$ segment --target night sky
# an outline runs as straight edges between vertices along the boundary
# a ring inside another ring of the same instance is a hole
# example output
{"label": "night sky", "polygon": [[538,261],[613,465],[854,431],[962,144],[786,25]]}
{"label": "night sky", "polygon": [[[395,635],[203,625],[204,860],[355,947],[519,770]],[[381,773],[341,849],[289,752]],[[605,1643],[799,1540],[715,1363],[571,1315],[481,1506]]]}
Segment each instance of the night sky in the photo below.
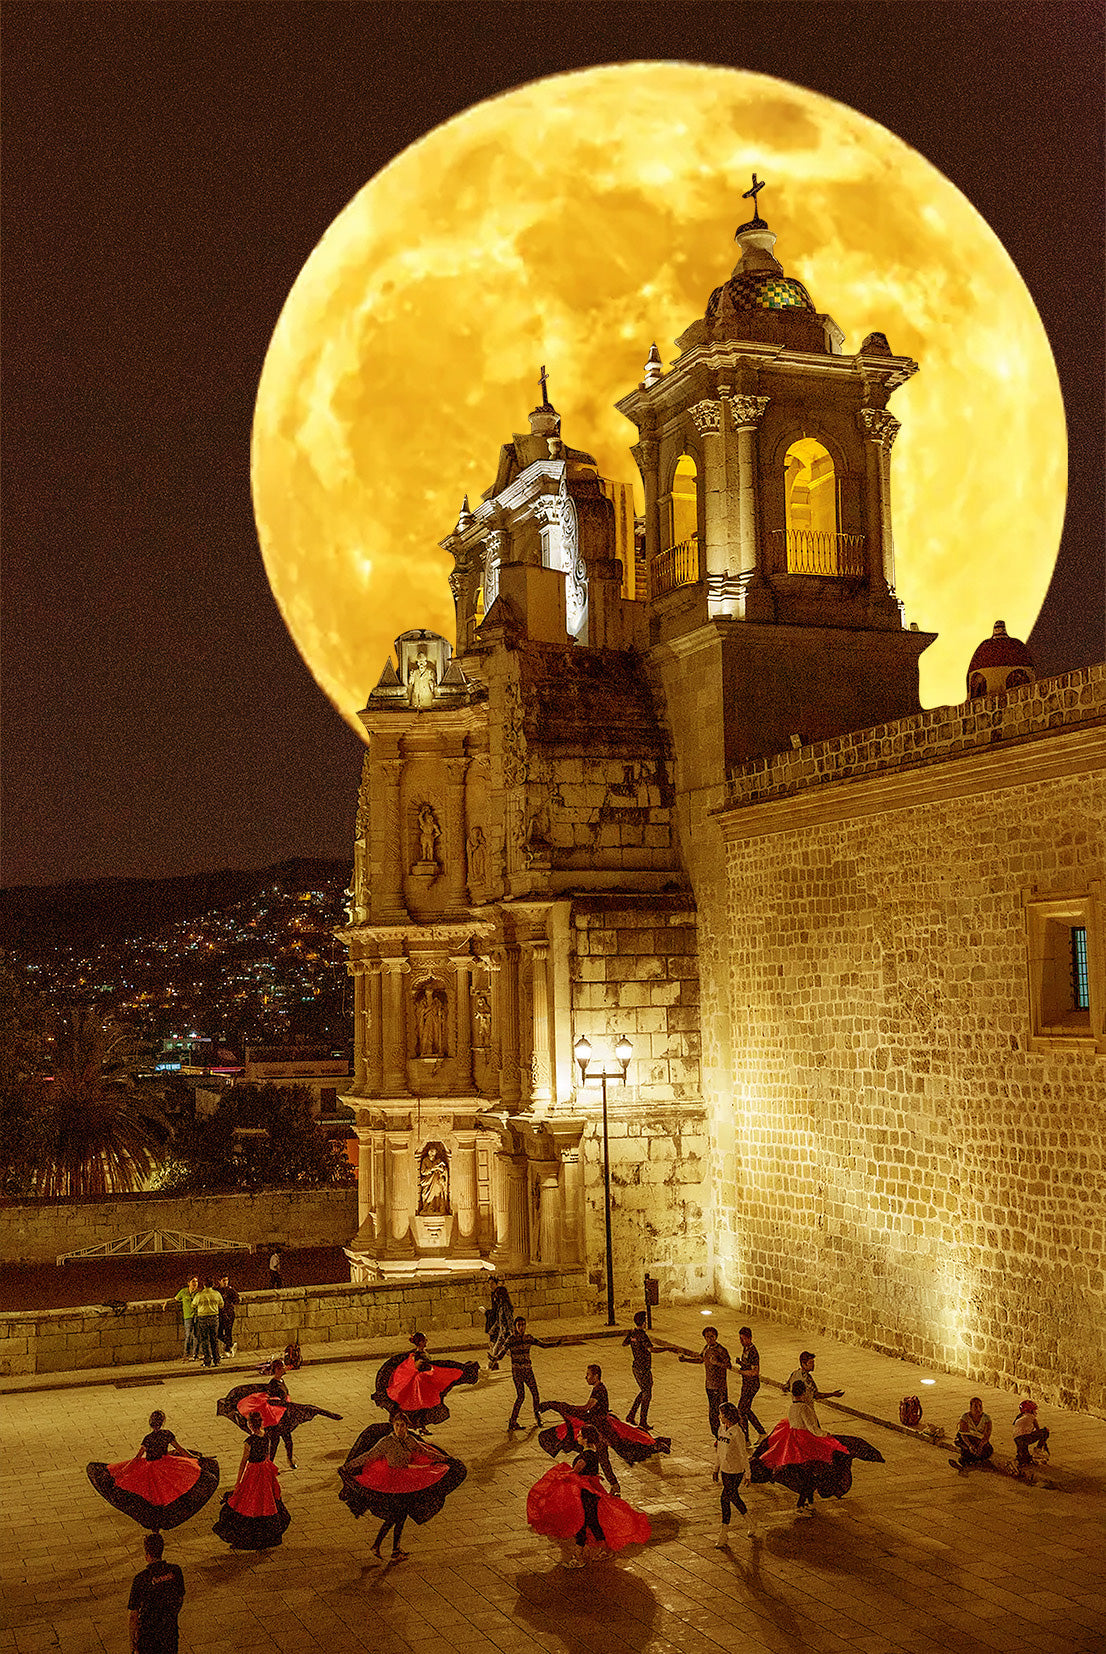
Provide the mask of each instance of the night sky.
{"label": "night sky", "polygon": [[[1098,4],[539,4],[28,4],[4,3],[4,834],[4,885],[106,876],[153,876],[349,852],[361,747],[302,666],[269,592],[252,522],[248,451],[254,396],[268,342],[288,290],[323,231],[356,191],[399,150],[473,102],[555,71],[635,58],[683,58],[779,75],[847,102],[914,145],[967,195],[1006,245],[1038,305],[1058,363],[1070,429],[1069,507],[1058,569],[1031,643],[1042,672],[1064,671],[1103,657],[1103,35]],[[703,271],[704,297],[719,272]]]}

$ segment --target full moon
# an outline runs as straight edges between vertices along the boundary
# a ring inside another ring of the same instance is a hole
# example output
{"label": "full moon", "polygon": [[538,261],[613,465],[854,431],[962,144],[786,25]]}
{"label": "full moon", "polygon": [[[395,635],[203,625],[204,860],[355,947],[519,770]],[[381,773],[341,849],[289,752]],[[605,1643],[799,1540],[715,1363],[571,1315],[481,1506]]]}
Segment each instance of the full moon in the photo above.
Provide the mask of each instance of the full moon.
{"label": "full moon", "polygon": [[741,198],[754,168],[767,183],[758,208],[777,235],[776,256],[845,331],[848,353],[873,329],[922,368],[891,402],[902,427],[891,461],[897,585],[908,620],[940,635],[921,660],[923,706],[963,700],[967,659],[998,617],[1024,639],[1047,591],[1062,528],[1066,488],[1066,429],[1057,372],[1040,319],[1015,266],[976,209],[934,166],[879,124],[822,95],[760,74],[678,62],[616,64],[538,81],[473,107],[420,139],[362,188],[324,234],[290,292],[266,356],[256,403],[251,457],[255,511],[268,578],[291,635],[320,685],[353,728],[399,632],[419,625],[454,636],[448,557],[436,543],[451,530],[466,492],[474,503],[493,480],[499,450],[540,399],[539,368],[545,363],[566,442],[594,453],[605,476],[641,485],[628,448],[636,433],[612,404],[638,383],[651,342],[670,363],[674,338],[699,315],[736,260],[733,229],[750,214]]}

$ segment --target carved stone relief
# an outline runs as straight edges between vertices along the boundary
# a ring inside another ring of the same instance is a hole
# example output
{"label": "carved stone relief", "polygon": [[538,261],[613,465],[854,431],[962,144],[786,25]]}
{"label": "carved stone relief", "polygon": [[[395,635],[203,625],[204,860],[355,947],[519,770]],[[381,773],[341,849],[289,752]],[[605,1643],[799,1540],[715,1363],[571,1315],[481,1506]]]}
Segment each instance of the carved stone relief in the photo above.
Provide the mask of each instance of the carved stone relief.
{"label": "carved stone relief", "polygon": [[882,447],[889,451],[893,445],[901,426],[899,421],[886,410],[866,407],[860,410],[860,418],[864,429],[868,437]]}
{"label": "carved stone relief", "polygon": [[566,620],[568,633],[575,637],[582,629],[587,614],[588,588],[586,568],[579,554],[577,512],[573,501],[567,490],[566,479],[562,477],[558,499],[559,517],[561,528],[563,565],[566,576]]}
{"label": "carved stone relief", "polygon": [[706,399],[691,406],[689,412],[700,436],[719,432],[721,428],[721,401]]}
{"label": "carved stone relief", "polygon": [[417,817],[419,844],[419,855],[415,866],[438,865],[438,845],[441,838],[441,830],[436,812],[428,802],[423,802],[418,806]]}
{"label": "carved stone relief", "polygon": [[432,980],[427,980],[413,994],[416,1057],[443,1057],[446,1053],[445,1045],[447,1012],[447,999],[444,990]]}
{"label": "carved stone relief", "polygon": [[752,427],[758,425],[771,399],[763,396],[739,395],[730,401],[734,424],[737,429]]}
{"label": "carved stone relief", "polygon": [[468,865],[470,889],[474,892],[478,891],[482,893],[486,885],[487,860],[485,836],[481,827],[476,826],[471,829],[468,838]]}
{"label": "carved stone relief", "polygon": [[473,996],[472,1005],[474,1033],[476,1037],[474,1042],[477,1048],[485,1049],[489,1046],[491,1031],[491,1004],[489,992],[484,989],[478,989]]}

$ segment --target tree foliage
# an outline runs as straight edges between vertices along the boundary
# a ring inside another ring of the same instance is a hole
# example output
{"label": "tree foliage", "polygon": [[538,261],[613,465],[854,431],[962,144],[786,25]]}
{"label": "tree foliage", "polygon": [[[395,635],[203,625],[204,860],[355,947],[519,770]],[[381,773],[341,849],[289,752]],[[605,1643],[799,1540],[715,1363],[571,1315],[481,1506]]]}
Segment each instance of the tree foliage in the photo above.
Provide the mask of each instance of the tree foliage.
{"label": "tree foliage", "polygon": [[244,1083],[227,1088],[220,1095],[213,1115],[200,1115],[180,1128],[173,1150],[173,1163],[161,1186],[178,1193],[199,1194],[277,1187],[314,1188],[350,1184],[356,1179],[341,1145],[327,1140],[311,1116],[311,1091],[300,1085]]}

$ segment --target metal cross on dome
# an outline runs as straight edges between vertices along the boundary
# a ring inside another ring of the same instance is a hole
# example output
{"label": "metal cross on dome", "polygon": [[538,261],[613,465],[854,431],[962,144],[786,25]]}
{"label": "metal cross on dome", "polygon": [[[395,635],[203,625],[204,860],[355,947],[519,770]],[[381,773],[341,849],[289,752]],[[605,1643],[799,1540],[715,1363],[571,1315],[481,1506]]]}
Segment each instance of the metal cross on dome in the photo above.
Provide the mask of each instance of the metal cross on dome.
{"label": "metal cross on dome", "polygon": [[759,219],[759,210],[757,198],[759,193],[765,186],[764,181],[758,181],[755,170],[752,174],[752,185],[751,189],[743,193],[742,199],[752,198],[754,204],[753,213],[754,222]]}
{"label": "metal cross on dome", "polygon": [[540,381],[542,389],[542,406],[547,407],[551,406],[548,399],[547,384],[547,373],[546,366],[542,364],[540,372]]}

